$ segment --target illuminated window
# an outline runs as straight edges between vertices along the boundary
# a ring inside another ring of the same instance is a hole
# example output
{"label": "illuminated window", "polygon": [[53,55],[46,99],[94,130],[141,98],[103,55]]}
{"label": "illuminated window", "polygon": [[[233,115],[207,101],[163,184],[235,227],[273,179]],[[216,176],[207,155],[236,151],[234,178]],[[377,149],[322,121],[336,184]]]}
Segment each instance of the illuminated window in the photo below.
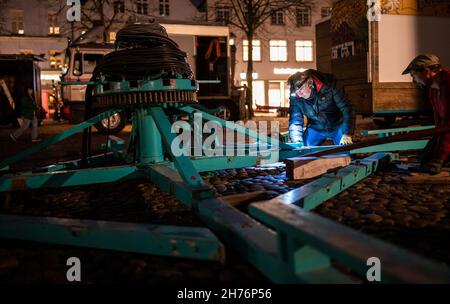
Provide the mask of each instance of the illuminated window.
{"label": "illuminated window", "polygon": [[169,0],[160,0],[159,3],[159,12],[160,16],[169,16],[170,14],[170,9]]}
{"label": "illuminated window", "polygon": [[92,73],[94,70],[97,63],[103,56],[102,54],[93,54],[85,53],[83,57],[84,64],[83,65],[83,73]]}
{"label": "illuminated window", "polygon": [[56,51],[54,50],[50,50],[49,53],[50,57],[49,55],[50,68],[53,69],[62,69],[63,65],[62,66],[62,61],[61,52]]}
{"label": "illuminated window", "polygon": [[109,32],[109,41],[112,43],[114,43],[116,39],[116,32]]}
{"label": "illuminated window", "polygon": [[[265,90],[264,81],[260,80],[256,80],[258,81],[252,81],[253,104],[253,106],[255,109],[257,104],[258,105],[264,106],[265,104]],[[248,83],[245,81],[241,81],[241,86],[245,85]]]}
{"label": "illuminated window", "polygon": [[308,7],[298,7],[296,10],[296,23],[297,27],[307,26],[311,26],[311,9]]}
{"label": "illuminated window", "polygon": [[[261,41],[259,40],[252,40],[252,55],[253,61],[261,61]],[[244,61],[248,61],[248,57],[249,45],[248,40],[243,40],[243,59]]]}
{"label": "illuminated window", "polygon": [[270,61],[284,62],[287,61],[287,40],[270,40]]}
{"label": "illuminated window", "polygon": [[15,34],[24,35],[24,15],[22,10],[12,10],[11,13],[11,30],[12,34]]}
{"label": "illuminated window", "polygon": [[146,15],[148,15],[148,1],[146,0],[137,0],[136,3],[136,10],[137,14]]}
{"label": "illuminated window", "polygon": [[59,35],[60,33],[60,28],[58,24],[58,19],[56,14],[54,13],[50,13],[49,12],[48,17],[49,35]]}
{"label": "illuminated window", "polygon": [[274,25],[284,25],[285,23],[284,19],[284,15],[283,11],[275,11],[277,12],[273,12],[271,16],[271,24]]}
{"label": "illuminated window", "polygon": [[289,107],[289,95],[290,93],[289,89],[284,81],[269,81],[268,95],[269,101],[269,106],[278,107]]}
{"label": "illuminated window", "polygon": [[301,62],[312,62],[313,60],[313,42],[310,40],[298,40],[295,42],[296,50],[296,61]]}

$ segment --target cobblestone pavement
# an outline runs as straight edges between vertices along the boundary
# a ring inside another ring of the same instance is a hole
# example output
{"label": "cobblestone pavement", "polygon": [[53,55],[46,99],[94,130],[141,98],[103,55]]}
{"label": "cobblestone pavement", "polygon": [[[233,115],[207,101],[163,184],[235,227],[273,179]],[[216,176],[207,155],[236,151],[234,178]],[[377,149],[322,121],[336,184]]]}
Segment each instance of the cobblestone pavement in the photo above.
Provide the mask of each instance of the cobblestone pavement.
{"label": "cobblestone pavement", "polygon": [[[268,282],[258,271],[232,251],[228,252],[226,264],[159,257],[154,256],[23,242],[2,240],[0,247],[0,283],[66,283],[66,259],[72,256],[80,257],[83,267],[83,282],[108,283],[176,283],[189,282],[212,283],[216,282],[235,283]],[[407,185],[402,183],[400,178],[403,173],[391,165],[321,205],[313,211],[349,226],[450,265],[450,213],[450,190],[447,185]],[[128,181],[100,186],[74,187],[67,189],[29,191],[12,193],[12,202],[8,209],[1,211],[6,213],[72,218],[189,226],[204,226],[193,213],[172,196],[164,193],[147,181]],[[307,182],[287,182],[283,165],[263,168],[250,168],[218,171],[204,175],[204,181],[213,186],[221,196],[254,191],[264,191],[267,199],[289,191]],[[55,159],[72,159],[79,155],[81,136],[74,136],[60,145],[47,149],[36,156],[21,163],[13,169],[21,170],[51,163]],[[7,139],[8,129],[0,129],[1,159],[26,147],[28,143],[13,144]],[[40,131],[44,138],[66,129],[68,125],[46,125]],[[99,150],[107,137],[94,133],[94,150]],[[369,122],[359,122],[359,128],[374,128]],[[120,136],[125,137],[130,129],[126,129]]]}

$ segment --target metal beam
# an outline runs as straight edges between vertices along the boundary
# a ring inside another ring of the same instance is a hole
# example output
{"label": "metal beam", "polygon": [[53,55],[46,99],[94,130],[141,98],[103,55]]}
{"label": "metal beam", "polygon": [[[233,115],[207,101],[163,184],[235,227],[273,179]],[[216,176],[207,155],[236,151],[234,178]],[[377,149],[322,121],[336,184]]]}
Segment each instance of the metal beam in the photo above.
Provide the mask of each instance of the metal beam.
{"label": "metal beam", "polygon": [[0,176],[0,192],[32,189],[65,187],[87,185],[116,182],[121,180],[134,179],[142,176],[138,169],[133,166],[123,166],[119,167],[110,167],[86,169],[67,171],[62,171],[42,173],[25,173],[14,175],[8,175]]}
{"label": "metal beam", "polygon": [[434,126],[414,126],[416,127],[395,128],[390,129],[372,130],[366,131],[368,130],[363,130],[359,133],[362,135],[376,135],[381,138],[384,137],[402,133],[407,133],[416,131],[420,131],[433,129],[436,127]]}
{"label": "metal beam", "polygon": [[198,172],[203,172],[219,170],[238,168],[257,166],[259,159],[257,156],[247,156],[243,157],[239,156],[233,156],[229,157],[225,156],[221,156],[219,157],[197,157],[194,159],[192,161],[195,168]]}
{"label": "metal beam", "polygon": [[0,215],[0,238],[15,239],[94,248],[147,254],[205,260],[210,260],[223,262],[225,258],[225,253],[223,244],[207,228],[139,224],[131,223],[99,221],[26,216],[6,215]]}
{"label": "metal beam", "polygon": [[219,118],[216,116],[202,112],[190,106],[185,106],[179,109],[189,114],[201,112],[202,116],[205,120],[218,122],[222,127],[228,127],[230,126],[237,131],[237,132],[253,138],[258,139],[266,143],[271,144],[277,147],[288,150],[292,150],[293,147],[270,137],[265,136],[247,128]]}
{"label": "metal beam", "polygon": [[[449,269],[440,264],[430,261],[390,244],[310,212],[296,206],[273,201],[252,204],[249,209],[251,215],[275,229],[279,238],[280,250],[288,244],[307,244],[316,251],[349,267],[365,278],[368,270],[367,262],[370,257],[377,257],[381,263],[381,283],[388,283],[450,283],[450,273]],[[293,254],[295,247],[291,246],[286,252],[285,258],[288,263],[295,264],[307,263],[304,267],[309,267],[310,260],[301,260]],[[314,258],[315,252],[311,257]]]}
{"label": "metal beam", "polygon": [[329,266],[320,265],[324,267],[312,267],[302,272],[297,272],[287,263],[281,259],[277,244],[277,236],[275,232],[247,215],[219,199],[206,199],[198,202],[198,214],[203,221],[222,239],[231,247],[266,276],[276,283],[355,283],[352,279]]}
{"label": "metal beam", "polygon": [[176,167],[184,182],[193,188],[207,190],[209,189],[195,169],[189,157],[183,155],[179,156],[173,156],[171,149],[171,146],[175,139],[175,135],[171,131],[171,125],[163,109],[159,107],[149,107],[148,110],[152,116],[155,122],[158,129],[167,152],[171,154]]}

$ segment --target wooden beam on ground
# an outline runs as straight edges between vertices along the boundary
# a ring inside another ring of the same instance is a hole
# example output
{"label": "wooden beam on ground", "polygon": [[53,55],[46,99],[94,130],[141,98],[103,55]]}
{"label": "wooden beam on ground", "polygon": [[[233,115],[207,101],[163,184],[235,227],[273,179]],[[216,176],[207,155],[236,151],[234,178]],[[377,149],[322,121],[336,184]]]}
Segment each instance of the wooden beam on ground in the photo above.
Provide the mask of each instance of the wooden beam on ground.
{"label": "wooden beam on ground", "polygon": [[331,156],[317,157],[304,157],[290,158],[285,160],[287,177],[291,180],[310,179],[321,175],[326,173],[330,170],[336,168],[348,166],[352,159],[348,156]]}
{"label": "wooden beam on ground", "polygon": [[409,184],[450,184],[450,172],[441,172],[440,174],[434,175],[419,173],[413,173],[409,176],[402,177],[402,181]]}
{"label": "wooden beam on ground", "polygon": [[260,200],[263,195],[264,195],[266,191],[253,191],[255,192],[250,192],[239,194],[232,195],[221,197],[222,200],[226,202],[232,206],[237,206],[246,202],[248,202],[254,200]]}

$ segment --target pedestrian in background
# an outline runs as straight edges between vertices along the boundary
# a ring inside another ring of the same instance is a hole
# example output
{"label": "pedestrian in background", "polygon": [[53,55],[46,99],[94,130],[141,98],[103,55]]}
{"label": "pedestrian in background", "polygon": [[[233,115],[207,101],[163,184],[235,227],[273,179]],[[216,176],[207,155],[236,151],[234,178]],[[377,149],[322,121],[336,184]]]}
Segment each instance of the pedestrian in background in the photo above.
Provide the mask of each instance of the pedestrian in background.
{"label": "pedestrian in background", "polygon": [[21,127],[16,130],[10,134],[10,138],[15,142],[17,142],[21,135],[29,128],[30,124],[32,125],[32,132],[31,136],[32,142],[39,142],[40,140],[38,137],[38,115],[41,113],[33,95],[33,89],[30,87],[26,87],[24,96],[21,98],[20,105],[20,114],[23,119]]}

